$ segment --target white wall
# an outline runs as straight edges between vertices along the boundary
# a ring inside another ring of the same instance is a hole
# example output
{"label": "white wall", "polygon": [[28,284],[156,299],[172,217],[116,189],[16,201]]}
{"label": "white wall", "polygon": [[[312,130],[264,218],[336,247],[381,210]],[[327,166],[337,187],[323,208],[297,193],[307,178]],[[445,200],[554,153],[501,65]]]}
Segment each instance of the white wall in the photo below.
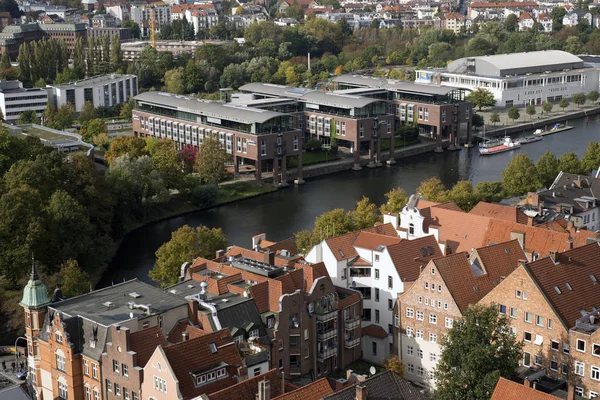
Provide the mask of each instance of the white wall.
{"label": "white wall", "polygon": [[[431,354],[435,355],[438,361],[441,353],[441,346],[437,343],[431,343],[425,337],[423,340],[413,337],[409,337],[404,334],[400,334],[399,344],[401,357],[406,368],[405,373],[405,378],[410,381],[418,381],[427,386],[435,387],[435,381],[430,379],[430,372],[434,370],[437,365],[437,361],[431,361]],[[424,368],[423,376],[418,376],[418,367]],[[419,350],[422,350],[423,359],[419,358]],[[412,347],[412,356],[408,350],[409,346]],[[412,373],[409,370],[409,364],[413,366]]]}

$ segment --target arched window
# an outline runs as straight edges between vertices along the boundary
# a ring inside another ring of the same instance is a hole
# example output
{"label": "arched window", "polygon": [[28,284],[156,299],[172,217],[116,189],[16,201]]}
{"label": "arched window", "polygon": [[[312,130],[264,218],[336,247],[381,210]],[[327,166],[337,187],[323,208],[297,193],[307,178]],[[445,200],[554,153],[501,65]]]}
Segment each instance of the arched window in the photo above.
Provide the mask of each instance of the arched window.
{"label": "arched window", "polygon": [[59,371],[66,372],[66,360],[64,352],[60,349],[57,349],[55,353],[56,361],[56,367]]}
{"label": "arched window", "polygon": [[414,235],[414,225],[415,224],[411,223],[409,225],[409,235]]}
{"label": "arched window", "polygon": [[97,387],[95,387],[94,386],[93,391],[94,400],[99,400],[100,398],[99,391]]}

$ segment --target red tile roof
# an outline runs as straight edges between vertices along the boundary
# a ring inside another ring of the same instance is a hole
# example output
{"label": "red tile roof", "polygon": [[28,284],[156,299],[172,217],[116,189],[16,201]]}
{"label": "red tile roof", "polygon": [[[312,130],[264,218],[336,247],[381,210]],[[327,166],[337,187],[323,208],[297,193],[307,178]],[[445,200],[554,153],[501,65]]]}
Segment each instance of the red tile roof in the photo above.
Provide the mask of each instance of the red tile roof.
{"label": "red tile roof", "polygon": [[189,336],[189,339],[194,339],[198,337],[203,336],[211,332],[209,332],[197,327],[190,325],[187,320],[178,321],[169,334],[167,340],[171,343],[180,343],[183,339],[183,333],[187,332]]}
{"label": "red tile roof", "polygon": [[366,327],[361,328],[361,336],[365,336],[366,335],[377,338],[382,339],[387,337],[388,335],[387,331],[384,330],[381,326],[372,324]]}
{"label": "red tile roof", "polygon": [[[527,264],[525,268],[564,323],[569,328],[574,327],[577,319],[582,317],[580,310],[591,312],[592,307],[600,308],[600,292],[598,288],[598,284],[593,282],[591,275],[600,281],[600,244],[596,242],[558,254],[556,263],[549,257]],[[560,294],[556,291],[555,287],[559,288]],[[570,290],[566,284],[570,286]]]}
{"label": "red tile roof", "polygon": [[387,246],[399,243],[401,239],[397,237],[393,237],[374,233],[366,232],[360,232],[353,244],[354,247],[371,250],[376,250],[380,245]]}
{"label": "red tile roof", "polygon": [[[203,336],[163,348],[164,353],[173,371],[179,382],[179,388],[184,399],[189,399],[205,393],[211,393],[236,384],[237,380],[233,376],[239,367],[244,366],[237,348],[228,330],[221,330]],[[229,376],[197,388],[190,374],[195,371],[221,362],[226,363],[229,367]],[[217,348],[217,352],[211,353],[210,343],[214,343]]]}
{"label": "red tile roof", "polygon": [[468,212],[471,214],[478,215],[504,220],[511,222],[527,224],[527,216],[519,209],[515,207],[497,204],[482,202],[480,202]]}
{"label": "red tile roof", "polygon": [[463,20],[465,17],[461,14],[453,12],[452,12],[444,15],[444,16],[446,20],[450,19]]}
{"label": "red tile roof", "polygon": [[519,22],[521,22],[526,19],[528,19],[533,20],[533,19],[529,13],[525,11],[521,13],[519,17]]}
{"label": "red tile roof", "polygon": [[136,352],[136,361],[138,366],[144,367],[158,346],[166,346],[167,344],[166,340],[161,330],[158,326],[154,326],[135,332],[130,335],[130,347],[132,351]]}
{"label": "red tile roof", "polygon": [[281,250],[287,250],[293,254],[298,254],[295,238],[291,237],[282,241],[277,242],[271,245],[266,247],[268,249],[279,254],[281,253]]}
{"label": "red tile roof", "polygon": [[271,397],[278,396],[282,393],[280,372],[276,369],[273,369],[265,373],[243,381],[231,386],[212,393],[208,395],[208,400],[253,400],[257,399],[258,387],[259,382],[263,380],[268,380],[270,384],[270,391]]}
{"label": "red tile roof", "polygon": [[[399,237],[395,229],[391,223],[381,224],[360,231],[356,231],[326,239],[325,241],[338,261],[355,258],[358,254],[353,245],[355,241],[361,233],[367,233],[394,238]],[[366,245],[369,239],[360,239]]]}
{"label": "red tile roof", "polygon": [[339,300],[338,303],[338,309],[342,309],[347,307],[353,304],[357,303],[361,301],[361,296],[357,293],[353,293],[353,294],[344,298]]}
{"label": "red tile roof", "polygon": [[322,378],[318,380],[302,387],[292,392],[290,392],[274,398],[271,400],[319,400],[328,395],[332,394],[333,390],[329,384],[327,378]]}
{"label": "red tile roof", "polygon": [[530,400],[555,400],[558,398],[554,396],[523,385],[506,379],[501,377],[498,382],[490,400],[521,400],[525,399]]}
{"label": "red tile roof", "polygon": [[445,242],[448,247],[454,252],[467,251],[481,246],[482,239],[485,235],[490,218],[452,210],[436,207],[430,208],[432,224],[440,226],[440,241]]}
{"label": "red tile roof", "polygon": [[470,3],[469,7],[472,8],[518,8],[537,7],[537,2],[530,2],[524,1],[522,2],[474,2]]}
{"label": "red tile roof", "polygon": [[415,281],[418,277],[421,271],[421,267],[427,265],[430,259],[444,256],[440,248],[433,235],[423,237],[412,240],[404,240],[394,245],[388,246],[388,251],[395,267],[402,281]]}

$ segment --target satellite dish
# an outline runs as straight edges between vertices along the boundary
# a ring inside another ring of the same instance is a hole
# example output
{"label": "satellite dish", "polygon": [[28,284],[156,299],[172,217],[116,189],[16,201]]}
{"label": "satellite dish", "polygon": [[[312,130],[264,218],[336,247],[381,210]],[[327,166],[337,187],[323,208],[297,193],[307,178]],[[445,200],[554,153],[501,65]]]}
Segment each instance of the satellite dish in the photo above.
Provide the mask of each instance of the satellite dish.
{"label": "satellite dish", "polygon": [[356,287],[356,282],[354,281],[353,280],[352,285],[353,288]]}
{"label": "satellite dish", "polygon": [[133,311],[132,313],[131,311],[129,315],[131,320],[132,318],[133,320],[134,316]]}
{"label": "satellite dish", "polygon": [[369,372],[370,370],[370,374],[372,375],[375,375],[376,373],[376,368],[373,366],[371,366]]}

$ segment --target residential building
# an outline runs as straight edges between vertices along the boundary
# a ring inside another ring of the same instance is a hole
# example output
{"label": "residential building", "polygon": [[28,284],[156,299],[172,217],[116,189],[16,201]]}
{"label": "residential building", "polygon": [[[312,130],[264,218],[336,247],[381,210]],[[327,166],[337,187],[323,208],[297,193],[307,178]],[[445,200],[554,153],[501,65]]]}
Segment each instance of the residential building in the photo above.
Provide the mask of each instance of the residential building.
{"label": "residential building", "polygon": [[48,103],[48,94],[46,90],[41,88],[24,88],[22,82],[17,80],[13,81],[0,80],[0,108],[5,121],[11,123],[15,123],[22,111],[33,110],[36,112],[36,116],[40,118]]}
{"label": "residential building", "polygon": [[585,229],[596,233],[600,228],[600,199],[595,195],[600,189],[600,178],[566,173],[561,171],[555,180],[548,189],[534,193],[528,193],[527,197],[521,204],[522,209],[531,215],[536,224],[548,224],[561,221],[563,225],[579,229]]}
{"label": "residential building", "polygon": [[395,353],[394,349],[393,328],[394,318],[393,314],[394,306],[398,293],[403,293],[407,284],[414,282],[419,275],[421,268],[427,264],[430,259],[443,255],[433,235],[413,240],[400,239],[397,232],[390,223],[368,229],[326,239],[311,249],[305,258],[311,262],[324,262],[328,273],[335,285],[350,288],[359,291],[363,297],[362,332],[363,357],[371,362],[382,364],[385,359]]}
{"label": "residential building", "polygon": [[136,108],[133,112],[133,130],[135,135],[141,137],[151,136],[172,139],[179,150],[189,145],[199,149],[206,135],[213,135],[219,139],[223,148],[232,155],[235,174],[239,173],[240,164],[249,164],[254,166],[257,181],[262,181],[262,172],[266,170],[273,171],[274,185],[287,184],[287,156],[297,157],[296,181],[302,184],[302,132],[295,127],[293,116],[280,112],[270,111],[248,106],[209,101],[159,92],[147,92],[136,96]]}
{"label": "residential building", "polygon": [[115,27],[120,26],[120,20],[119,23],[114,16],[110,14],[97,14],[92,17],[91,21],[92,27],[97,28],[102,28]]}
{"label": "residential building", "polygon": [[504,22],[505,17],[512,13],[519,15],[522,11],[531,11],[539,6],[536,2],[528,1],[524,1],[520,2],[471,2],[468,7],[468,16],[473,19],[479,16],[482,16],[489,19],[493,16],[498,16],[501,18],[501,22]]}
{"label": "residential building", "polygon": [[[399,81],[382,78],[344,74],[333,79],[336,89],[335,93],[351,95],[358,95],[388,100],[395,122],[394,127],[402,127],[408,125],[416,125],[419,130],[419,134],[436,140],[436,152],[441,152],[444,140],[448,142],[449,149],[454,150],[459,149],[461,143],[471,143],[472,123],[471,118],[472,112],[471,103],[465,100],[465,90],[454,87],[449,87],[434,85],[426,85],[410,82]],[[390,145],[390,157],[393,158],[393,145]]]}
{"label": "residential building", "polygon": [[[175,57],[176,57],[182,54],[188,54],[192,53],[197,49],[206,44],[210,44],[220,46],[225,42],[223,41],[213,40],[191,41],[180,41],[156,40],[155,49],[160,52],[169,52]],[[133,42],[121,43],[121,51],[123,59],[127,61],[138,60],[141,56],[141,52],[150,45],[150,41],[137,41]]]}
{"label": "residential building", "polygon": [[543,28],[543,32],[548,33],[552,32],[552,25],[553,23],[552,18],[548,13],[542,12],[544,13],[540,13],[537,17],[538,22]]}
{"label": "residential building", "polygon": [[148,37],[149,35],[151,15],[154,15],[156,33],[160,33],[160,27],[164,25],[172,23],[171,14],[171,5],[163,3],[155,3],[153,4],[132,4],[130,7],[130,11],[131,19],[140,26],[142,37]]}
{"label": "residential building", "polygon": [[112,41],[115,35],[119,37],[119,41],[128,41],[132,38],[131,35],[131,31],[129,28],[111,27],[89,27],[87,36],[99,40],[101,40],[104,36],[108,36],[112,43]]}
{"label": "residential building", "polygon": [[518,25],[519,31],[526,31],[532,29],[535,22],[534,18],[533,18],[529,12],[525,11],[519,15],[518,20]]}
{"label": "residential building", "polygon": [[279,399],[280,395],[283,396],[283,390],[284,384],[281,380],[281,374],[278,369],[272,369],[266,373],[248,379],[213,393],[201,396],[201,400],[229,400],[233,399],[240,400],[272,400]]}
{"label": "residential building", "polygon": [[444,15],[444,28],[452,31],[456,34],[461,33],[461,30],[465,30],[465,16],[459,13],[453,12],[452,13],[448,13]]}
{"label": "residential building", "polygon": [[573,27],[578,25],[582,19],[586,19],[590,27],[593,27],[593,17],[591,13],[586,11],[582,9],[577,9],[579,10],[574,10],[567,13],[563,18],[562,22],[564,26]]}
{"label": "residential building", "polygon": [[101,75],[64,84],[47,85],[48,96],[48,100],[53,102],[57,108],[67,103],[71,103],[76,112],[80,112],[87,101],[93,102],[94,107],[113,107],[126,102],[137,94],[137,77],[134,75],[125,75],[112,74],[108,75]]}
{"label": "residential building", "polygon": [[517,239],[507,242],[474,249],[470,253],[460,252],[430,260],[407,291],[398,296],[398,314],[399,329],[395,338],[400,355],[406,367],[406,378],[421,386],[436,388],[435,369],[441,354],[441,345],[442,339],[452,327],[455,320],[460,319],[470,306],[477,303],[517,267],[520,260],[525,260],[525,255]]}
{"label": "residential building", "polygon": [[456,87],[469,90],[484,88],[493,93],[498,107],[524,106],[528,104],[540,105],[546,102],[556,103],[565,98],[569,98],[576,93],[598,91],[600,67],[586,66],[581,58],[566,52],[554,50],[527,52],[519,53],[472,57],[465,57],[451,62],[447,68],[430,68],[416,71],[416,83],[422,83]]}
{"label": "residential building", "polygon": [[594,242],[563,252],[552,252],[550,256],[528,263],[523,263],[503,280],[481,300],[482,304],[498,303],[500,312],[510,317],[512,333],[524,343],[522,365],[537,370],[544,369],[548,375],[558,378],[568,379],[575,386],[574,390],[577,395],[588,397],[597,397],[600,378],[600,348],[597,344],[599,321],[600,295],[597,290],[598,278],[600,274],[600,243]]}
{"label": "residential building", "polygon": [[354,400],[383,399],[425,400],[427,397],[419,391],[421,390],[415,387],[401,377],[390,370],[387,370],[361,380],[328,396],[322,398],[325,400]]}
{"label": "residential building", "polygon": [[217,11],[213,8],[214,9],[208,9],[193,11],[189,10],[189,9],[185,11],[185,16],[187,20],[191,23],[194,28],[195,35],[202,31],[207,31],[214,27],[219,23],[219,19]]}

